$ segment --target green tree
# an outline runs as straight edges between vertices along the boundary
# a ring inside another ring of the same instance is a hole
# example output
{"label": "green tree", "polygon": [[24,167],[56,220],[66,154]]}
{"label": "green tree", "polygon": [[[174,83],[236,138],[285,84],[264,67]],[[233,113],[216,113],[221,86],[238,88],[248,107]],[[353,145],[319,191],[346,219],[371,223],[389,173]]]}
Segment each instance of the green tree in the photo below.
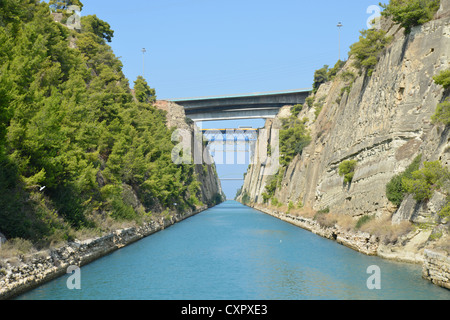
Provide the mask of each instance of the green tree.
{"label": "green tree", "polygon": [[440,4],[440,0],[392,0],[387,4],[379,4],[385,9],[382,13],[383,16],[391,17],[393,21],[398,23],[405,28],[405,32],[406,34],[410,33],[412,28],[425,23],[433,19],[433,17],[439,8]]}
{"label": "green tree", "polygon": [[156,100],[156,96],[155,89],[150,88],[148,84],[145,79],[141,76],[138,76],[138,77],[134,83],[134,88],[135,96],[138,102],[145,103],[152,103]]}
{"label": "green tree", "polygon": [[[135,102],[127,80],[122,71],[122,64],[107,44],[112,34],[108,24],[93,16],[84,17],[84,29],[77,33],[62,24],[54,22],[46,2],[23,0],[0,0],[0,225],[3,233],[10,237],[22,237],[42,242],[69,239],[74,229],[100,227],[96,222],[106,217],[120,220],[139,219],[146,213],[172,207],[175,202],[182,208],[199,205],[203,200],[198,175],[204,171],[192,165],[175,165],[170,157],[173,145],[171,138],[172,131],[166,127],[166,114],[150,105],[155,94],[144,84],[141,102]],[[53,3],[54,8],[64,9],[61,5],[78,4],[73,2]]]}
{"label": "green tree", "polygon": [[446,89],[450,88],[450,68],[449,70],[445,70],[441,72],[433,78],[435,82],[436,83],[443,86],[445,90]]}
{"label": "green tree", "polygon": [[389,201],[395,205],[400,206],[403,201],[405,196],[408,193],[403,184],[403,179],[411,179],[413,171],[418,171],[421,163],[422,155],[418,155],[413,161],[403,172],[393,177],[386,186],[386,195]]}
{"label": "green tree", "polygon": [[329,69],[327,76],[327,77],[329,80],[333,80],[339,71],[342,69],[346,62],[344,61],[338,60],[333,68]]}
{"label": "green tree", "polygon": [[320,69],[316,70],[314,74],[313,91],[313,92],[317,92],[321,84],[325,83],[329,80],[328,77],[328,65],[323,65],[325,66]]}
{"label": "green tree", "polygon": [[81,18],[81,22],[82,26],[84,32],[90,32],[103,39],[107,41],[107,42],[111,42],[114,35],[114,31],[112,30],[110,24],[100,19],[95,15],[87,15],[89,16],[84,16]]}
{"label": "green tree", "polygon": [[361,70],[366,70],[369,76],[371,76],[375,66],[378,62],[380,54],[384,49],[393,39],[391,36],[387,37],[385,30],[368,29],[370,30],[364,30],[360,32],[361,34],[359,41],[351,46],[349,55],[355,58],[354,66]]}
{"label": "green tree", "polygon": [[434,191],[439,189],[445,184],[443,183],[450,180],[450,174],[449,169],[441,165],[440,161],[435,161],[433,162],[425,162],[423,168],[419,170],[412,172],[411,176],[403,178],[403,186],[407,192],[414,195],[414,199],[418,201],[422,201],[431,199]]}

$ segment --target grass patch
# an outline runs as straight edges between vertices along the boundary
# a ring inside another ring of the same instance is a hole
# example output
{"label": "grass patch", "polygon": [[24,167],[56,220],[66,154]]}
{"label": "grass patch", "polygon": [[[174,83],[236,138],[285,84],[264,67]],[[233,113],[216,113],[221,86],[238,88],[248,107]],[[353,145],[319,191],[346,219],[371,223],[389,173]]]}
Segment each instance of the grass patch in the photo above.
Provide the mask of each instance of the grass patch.
{"label": "grass patch", "polygon": [[364,224],[358,229],[363,232],[367,232],[372,235],[376,236],[379,240],[385,244],[393,244],[397,243],[400,237],[405,235],[409,233],[415,229],[412,223],[408,221],[404,221],[398,224],[392,224],[391,217],[387,216],[379,219],[372,219]]}
{"label": "grass patch", "polygon": [[355,229],[359,229],[365,224],[371,221],[376,217],[372,216],[361,216],[363,217],[359,218],[355,226]]}
{"label": "grass patch", "polygon": [[23,255],[31,253],[35,251],[36,251],[31,241],[19,238],[15,238],[9,240],[1,245],[0,250],[0,258],[2,259],[6,259],[19,256],[19,255]]}

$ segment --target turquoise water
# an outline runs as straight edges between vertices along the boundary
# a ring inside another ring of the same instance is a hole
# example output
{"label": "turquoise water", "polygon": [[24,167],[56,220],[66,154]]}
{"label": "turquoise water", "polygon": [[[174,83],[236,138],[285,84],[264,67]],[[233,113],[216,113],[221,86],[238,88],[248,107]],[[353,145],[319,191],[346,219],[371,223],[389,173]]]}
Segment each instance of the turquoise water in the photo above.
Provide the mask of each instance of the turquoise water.
{"label": "turquoise water", "polygon": [[[228,201],[107,256],[81,268],[81,290],[68,290],[66,283],[69,275],[61,277],[17,298],[35,300],[90,300],[94,299],[119,300],[242,300],[361,299],[441,299],[450,300],[450,291],[436,286],[421,278],[421,266],[391,262],[379,258],[367,256],[233,201]],[[371,274],[367,274],[367,267],[377,265],[381,272],[381,290],[368,290],[366,283]]]}

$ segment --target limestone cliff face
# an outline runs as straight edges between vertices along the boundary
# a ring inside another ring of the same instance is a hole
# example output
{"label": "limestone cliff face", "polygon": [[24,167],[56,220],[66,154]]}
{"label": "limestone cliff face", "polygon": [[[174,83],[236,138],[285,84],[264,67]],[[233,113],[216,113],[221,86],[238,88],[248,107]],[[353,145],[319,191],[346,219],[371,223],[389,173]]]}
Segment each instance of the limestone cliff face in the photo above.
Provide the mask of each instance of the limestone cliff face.
{"label": "limestone cliff face", "polygon": [[[195,174],[197,175],[197,179],[201,184],[201,196],[200,201],[205,204],[212,204],[217,203],[219,195],[221,198],[220,202],[226,199],[225,195],[223,192],[219,178],[217,174],[215,166],[211,158],[206,161],[208,163],[212,163],[212,165],[203,164],[205,165],[197,164],[195,167]],[[167,125],[170,128],[175,128],[181,130],[185,130],[190,133],[191,139],[191,150],[194,150],[194,132],[195,124],[189,122],[186,117],[183,107],[172,102],[166,101],[156,101],[156,107],[162,110],[166,111]],[[210,157],[210,154],[203,155]]]}
{"label": "limestone cliff face", "polygon": [[[358,217],[363,215],[390,216],[395,223],[406,220],[418,223],[434,222],[438,220],[437,213],[444,200],[444,196],[438,193],[427,204],[418,204],[409,196],[398,210],[386,198],[386,185],[393,176],[403,171],[417,155],[422,154],[422,161],[440,160],[443,165],[450,166],[450,138],[448,128],[433,125],[430,119],[439,103],[449,94],[440,86],[434,83],[433,76],[450,67],[450,0],[441,0],[441,7],[434,20],[413,29],[409,35],[405,35],[402,28],[388,21],[383,21],[382,26],[394,39],[382,55],[371,77],[353,70],[351,58],[339,73],[353,72],[356,76],[350,90],[342,90],[350,83],[339,75],[332,81],[321,86],[315,96],[315,101],[323,101],[323,109],[315,121],[314,108],[306,108],[299,114],[299,118],[308,118],[312,141],[301,156],[297,156],[286,169],[281,184],[274,196],[284,204],[302,202],[305,206],[315,210],[330,208],[330,212]],[[243,188],[255,205],[263,205],[262,194],[270,177],[264,175],[265,165],[259,162],[249,168]],[[343,178],[338,173],[338,165],[345,160],[357,160],[355,175],[350,185],[344,185]],[[279,128],[281,118],[286,116],[288,108],[284,108],[276,119],[267,122],[266,129]]]}

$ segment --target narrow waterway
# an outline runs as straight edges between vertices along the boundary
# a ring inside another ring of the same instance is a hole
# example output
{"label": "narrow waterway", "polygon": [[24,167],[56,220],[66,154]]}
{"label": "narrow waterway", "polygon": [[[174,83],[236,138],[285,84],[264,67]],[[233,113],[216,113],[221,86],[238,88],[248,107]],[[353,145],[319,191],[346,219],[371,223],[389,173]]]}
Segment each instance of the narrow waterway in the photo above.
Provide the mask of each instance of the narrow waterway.
{"label": "narrow waterway", "polygon": [[[386,261],[380,258],[367,256],[233,201],[228,201],[107,256],[81,268],[81,290],[68,290],[66,283],[69,275],[55,280],[17,298],[19,299],[42,300],[110,299],[119,300],[128,299],[141,300],[259,300],[346,299],[450,299],[450,291],[436,286],[421,278],[421,266]],[[381,289],[368,290],[367,279],[372,275],[367,273],[368,266],[379,266],[381,273]]]}

